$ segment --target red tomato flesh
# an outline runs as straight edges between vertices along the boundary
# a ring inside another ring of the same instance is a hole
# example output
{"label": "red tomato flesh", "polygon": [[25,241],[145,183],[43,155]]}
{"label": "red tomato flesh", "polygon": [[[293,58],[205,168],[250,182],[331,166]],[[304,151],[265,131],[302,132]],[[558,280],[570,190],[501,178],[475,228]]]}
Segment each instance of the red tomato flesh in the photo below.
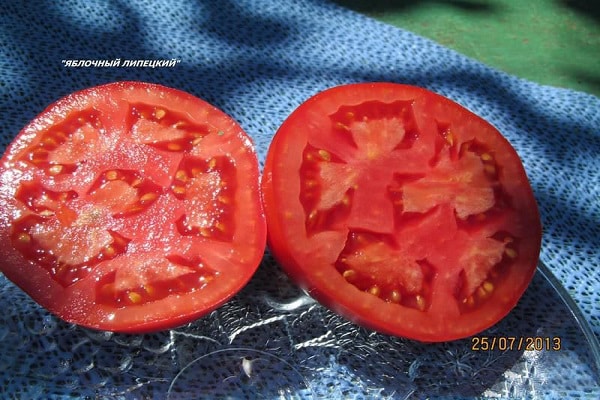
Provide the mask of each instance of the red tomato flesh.
{"label": "red tomato flesh", "polygon": [[239,125],[221,111],[190,94],[158,85],[138,82],[118,82],[84,90],[70,95],[54,103],[22,130],[4,154],[0,167],[0,252],[2,272],[40,304],[66,321],[97,329],[125,332],[144,332],[172,327],[195,319],[217,308],[239,291],[255,272],[263,255],[266,238],[266,227],[260,199],[258,162],[251,141]]}
{"label": "red tomato flesh", "polygon": [[312,295],[329,307],[355,322],[385,333],[431,342],[453,340],[475,334],[496,323],[514,307],[531,280],[537,264],[541,242],[541,224],[535,199],[520,159],[507,140],[490,124],[451,100],[421,88],[391,83],[363,83],[340,86],[321,92],[298,107],[279,128],[268,152],[262,184],[270,249],[283,268]]}

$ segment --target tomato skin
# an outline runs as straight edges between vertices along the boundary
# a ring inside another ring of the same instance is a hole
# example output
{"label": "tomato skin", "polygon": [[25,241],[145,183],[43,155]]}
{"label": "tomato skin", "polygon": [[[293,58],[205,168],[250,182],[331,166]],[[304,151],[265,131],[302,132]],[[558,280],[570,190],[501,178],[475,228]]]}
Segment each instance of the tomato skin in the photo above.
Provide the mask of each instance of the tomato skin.
{"label": "tomato skin", "polygon": [[246,285],[258,267],[263,255],[266,238],[266,225],[260,197],[258,161],[250,138],[234,120],[210,104],[186,92],[150,83],[125,81],[106,84],[73,93],[52,104],[24,128],[8,147],[0,162],[0,256],[4,261],[0,267],[3,274],[31,296],[36,302],[64,320],[94,329],[133,333],[149,332],[174,327],[198,318],[221,306]]}
{"label": "tomato skin", "polygon": [[360,83],[334,87],[317,94],[299,106],[280,126],[268,151],[261,185],[268,228],[268,246],[281,267],[312,296],[329,308],[356,323],[383,333],[428,342],[455,340],[475,334],[493,325],[509,313],[526,289],[535,272],[541,244],[541,225],[537,205],[519,157],[507,140],[489,123],[452,101],[422,88],[392,83]]}

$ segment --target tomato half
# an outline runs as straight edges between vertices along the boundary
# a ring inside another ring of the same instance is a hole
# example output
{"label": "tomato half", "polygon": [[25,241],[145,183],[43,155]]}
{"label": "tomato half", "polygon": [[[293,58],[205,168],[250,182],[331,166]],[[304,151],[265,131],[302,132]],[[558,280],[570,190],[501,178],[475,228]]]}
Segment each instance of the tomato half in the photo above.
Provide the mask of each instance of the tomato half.
{"label": "tomato half", "polygon": [[384,333],[431,342],[458,339],[477,333],[499,321],[514,307],[531,280],[537,265],[541,242],[541,224],[535,199],[520,159],[511,145],[493,126],[453,101],[421,88],[391,83],[360,83],[331,88],[314,96],[298,107],[284,122],[276,134],[268,152],[262,185],[270,249],[282,267],[313,296],[335,311],[353,321]]}
{"label": "tomato half", "polygon": [[253,275],[264,253],[266,228],[259,191],[258,163],[252,143],[240,126],[224,113],[204,101],[182,91],[153,84],[137,82],[117,82],[88,89],[69,95],[53,104],[21,131],[4,154],[0,167],[0,267],[3,273],[40,304],[66,321],[97,329],[125,332],[144,332],[172,327],[196,319],[223,304],[241,289]]}

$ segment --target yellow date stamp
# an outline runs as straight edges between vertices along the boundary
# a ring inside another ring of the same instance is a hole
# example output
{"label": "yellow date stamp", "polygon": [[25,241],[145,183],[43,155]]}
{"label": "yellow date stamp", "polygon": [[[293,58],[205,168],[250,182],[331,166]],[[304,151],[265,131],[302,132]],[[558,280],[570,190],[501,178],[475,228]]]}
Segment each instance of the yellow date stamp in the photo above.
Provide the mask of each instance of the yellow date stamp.
{"label": "yellow date stamp", "polygon": [[471,351],[508,351],[512,350],[521,351],[560,351],[562,348],[562,341],[560,337],[530,336],[532,337],[522,336],[475,336],[471,338]]}

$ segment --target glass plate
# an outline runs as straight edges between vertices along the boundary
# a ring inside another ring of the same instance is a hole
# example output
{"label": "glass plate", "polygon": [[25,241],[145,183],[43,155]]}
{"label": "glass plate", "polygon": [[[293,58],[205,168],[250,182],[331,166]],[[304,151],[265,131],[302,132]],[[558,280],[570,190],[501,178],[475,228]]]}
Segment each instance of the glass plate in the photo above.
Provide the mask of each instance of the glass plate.
{"label": "glass plate", "polygon": [[532,283],[515,309],[498,324],[475,337],[448,343],[425,344],[375,333],[347,322],[318,304],[295,287],[267,254],[260,269],[248,286],[231,301],[205,318],[174,330],[142,335],[127,335],[93,331],[62,322],[39,307],[15,286],[0,275],[0,302],[4,305],[0,327],[0,397],[24,399],[102,398],[113,399],[265,398],[270,399],[371,398],[413,399],[430,397],[459,398],[566,398],[572,395],[582,398],[600,398],[600,349],[597,339],[565,290],[544,265],[540,265]]}

